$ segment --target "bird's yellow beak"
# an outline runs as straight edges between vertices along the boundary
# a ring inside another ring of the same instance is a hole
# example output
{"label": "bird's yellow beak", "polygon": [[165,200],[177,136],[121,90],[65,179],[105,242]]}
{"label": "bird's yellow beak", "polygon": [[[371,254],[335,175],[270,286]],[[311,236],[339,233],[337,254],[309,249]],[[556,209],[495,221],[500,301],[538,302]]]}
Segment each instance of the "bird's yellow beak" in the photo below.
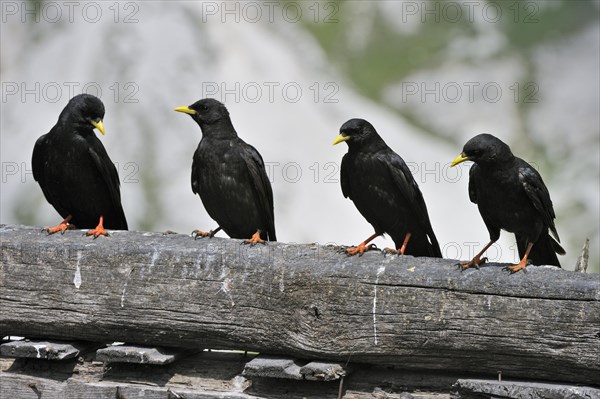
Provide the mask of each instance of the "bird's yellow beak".
{"label": "bird's yellow beak", "polygon": [[99,130],[102,135],[105,135],[105,132],[102,120],[94,121],[92,119],[91,123],[95,128]]}
{"label": "bird's yellow beak", "polygon": [[452,162],[450,166],[453,167],[456,165],[468,160],[469,160],[469,157],[465,156],[464,153],[461,153],[460,155],[455,158]]}
{"label": "bird's yellow beak", "polygon": [[338,143],[344,142],[350,139],[350,136],[344,136],[341,134],[339,134],[335,139],[333,143],[333,145],[340,144]]}
{"label": "bird's yellow beak", "polygon": [[187,106],[182,106],[175,108],[174,111],[180,112],[192,115],[195,115],[197,112],[195,110],[191,109]]}

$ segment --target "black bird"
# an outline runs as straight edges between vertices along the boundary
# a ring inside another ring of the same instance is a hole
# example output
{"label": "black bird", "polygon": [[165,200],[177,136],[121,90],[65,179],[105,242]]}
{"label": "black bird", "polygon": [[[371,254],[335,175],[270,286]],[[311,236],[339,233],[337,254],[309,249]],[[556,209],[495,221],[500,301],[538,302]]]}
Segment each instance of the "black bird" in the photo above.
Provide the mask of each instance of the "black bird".
{"label": "black bird", "polygon": [[209,232],[196,230],[192,233],[197,237],[214,236],[221,228],[232,238],[250,238],[247,243],[263,243],[267,240],[276,241],[274,221],[273,192],[267,175],[262,157],[256,149],[239,138],[229,116],[229,112],[223,104],[213,99],[202,99],[191,105],[175,108],[175,111],[186,113],[201,127],[202,138],[193,156],[191,181],[193,193],[199,195],[208,213],[218,224],[218,228]]}
{"label": "black bird", "polygon": [[102,144],[93,131],[95,127],[104,135],[103,119],[105,111],[103,103],[94,95],[83,94],[73,97],[62,111],[56,124],[49,132],[38,139],[34,147],[32,159],[32,169],[34,178],[39,184],[47,200],[64,219],[60,224],[46,230],[51,234],[64,231],[75,226],[79,228],[93,229],[85,234],[96,236],[109,234],[103,228],[127,231],[128,227],[121,203],[119,177],[116,169]]}
{"label": "black bird", "polygon": [[[515,233],[518,250],[521,261],[516,265],[506,268],[512,273],[526,268],[528,259],[534,265],[560,265],[556,254],[565,254],[564,250],[559,244],[559,237],[554,223],[555,215],[549,193],[540,175],[532,166],[522,159],[514,156],[509,146],[497,138],[489,134],[480,134],[471,139],[464,145],[462,153],[452,162],[451,167],[468,160],[473,161],[469,176],[469,195],[471,202],[478,205],[479,211],[489,232],[490,241],[471,261],[461,264],[462,270],[472,267],[478,267],[488,259],[480,257],[491,245],[499,239],[501,229]],[[549,235],[549,231],[554,235],[556,241]]]}
{"label": "black bird", "polygon": [[430,222],[426,206],[421,192],[409,169],[401,157],[389,148],[370,123],[362,119],[351,119],[342,125],[339,134],[333,144],[344,142],[348,143],[348,152],[344,155],[341,166],[341,186],[344,197],[351,199],[359,211],[374,228],[375,233],[356,247],[347,249],[348,255],[361,254],[369,249],[367,244],[376,237],[385,233],[389,234],[398,250],[385,249],[394,253],[418,256],[441,257],[441,251]]}

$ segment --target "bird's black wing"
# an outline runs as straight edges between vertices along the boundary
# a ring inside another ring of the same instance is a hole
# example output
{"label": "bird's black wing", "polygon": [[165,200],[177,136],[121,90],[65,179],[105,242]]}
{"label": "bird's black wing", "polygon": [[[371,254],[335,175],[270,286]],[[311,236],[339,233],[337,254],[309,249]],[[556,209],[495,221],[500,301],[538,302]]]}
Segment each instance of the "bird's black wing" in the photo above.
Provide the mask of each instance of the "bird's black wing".
{"label": "bird's black wing", "polygon": [[471,167],[469,171],[469,180],[468,189],[470,201],[475,204],[477,204],[477,191],[476,187],[478,186],[480,177],[480,170],[478,165],[474,163]]}
{"label": "bird's black wing", "polygon": [[441,251],[430,221],[426,205],[422,193],[417,184],[410,170],[402,158],[391,150],[384,152],[377,156],[381,162],[387,165],[391,177],[396,187],[415,213],[423,228],[426,231],[434,250],[435,255],[441,257]]}
{"label": "bird's black wing", "polygon": [[351,183],[350,185],[351,177],[351,167],[350,163],[349,154],[345,154],[342,159],[340,171],[340,180],[341,184],[342,192],[345,198],[351,197]]}
{"label": "bird's black wing", "polygon": [[44,181],[44,166],[45,152],[44,147],[46,139],[46,135],[42,135],[44,136],[39,137],[34,146],[32,157],[32,171],[35,181],[42,182]]}
{"label": "bird's black wing", "polygon": [[523,161],[524,165],[519,168],[519,180],[524,190],[536,209],[540,213],[545,225],[549,227],[555,238],[560,242],[554,223],[555,214],[548,190],[538,172]]}
{"label": "bird's black wing", "polygon": [[46,155],[47,135],[43,135],[39,137],[35,144],[32,156],[32,171],[34,179],[39,183],[46,197],[48,197],[48,194],[44,188],[46,185],[45,177],[46,161]]}
{"label": "bird's black wing", "polygon": [[36,142],[34,148],[32,158],[32,171],[34,179],[38,182],[46,199],[57,211],[62,217],[69,216],[63,200],[61,200],[60,189],[53,189],[53,182],[48,181],[47,173],[47,168],[53,168],[52,162],[49,158],[48,152],[48,148],[53,145],[53,138],[50,133],[41,136]]}
{"label": "bird's black wing", "polygon": [[276,237],[274,221],[274,216],[273,195],[272,188],[267,175],[262,157],[254,147],[244,142],[242,152],[243,158],[247,166],[253,188],[257,197],[259,210],[267,224],[268,239],[271,241],[276,241]]}
{"label": "bird's black wing", "polygon": [[104,181],[111,200],[111,202],[120,220],[124,230],[128,229],[121,202],[120,189],[120,183],[117,170],[115,166],[112,162],[101,142],[94,137],[95,140],[90,142],[88,153],[92,160],[96,168],[100,173]]}
{"label": "bird's black wing", "polygon": [[191,182],[192,190],[194,194],[199,194],[199,181],[198,170],[197,172],[198,167],[196,159],[199,157],[197,154],[199,151],[199,147],[197,148],[195,152],[193,158],[192,167]]}

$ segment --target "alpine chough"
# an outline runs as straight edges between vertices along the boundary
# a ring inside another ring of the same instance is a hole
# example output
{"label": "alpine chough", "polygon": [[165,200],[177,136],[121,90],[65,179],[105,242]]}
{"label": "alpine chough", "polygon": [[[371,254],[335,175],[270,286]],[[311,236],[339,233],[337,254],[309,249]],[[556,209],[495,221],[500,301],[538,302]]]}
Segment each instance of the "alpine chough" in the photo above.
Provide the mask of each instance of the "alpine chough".
{"label": "alpine chough", "polygon": [[431,225],[426,206],[421,192],[409,169],[401,157],[389,148],[370,123],[362,119],[351,119],[342,125],[333,145],[346,141],[349,150],[343,157],[341,167],[341,186],[344,197],[351,199],[359,211],[374,228],[375,233],[356,247],[347,249],[348,255],[361,254],[371,247],[366,245],[377,236],[387,233],[393,240],[397,249],[385,249],[394,253],[417,256],[441,257],[441,251]]}
{"label": "alpine chough", "polygon": [[276,240],[274,221],[273,192],[267,175],[262,157],[256,149],[239,138],[229,116],[229,112],[223,104],[213,99],[202,99],[191,105],[175,108],[175,111],[186,113],[201,127],[202,138],[193,156],[191,180],[193,192],[199,195],[209,216],[217,222],[218,228],[209,232],[196,230],[192,233],[197,237],[212,236],[222,228],[231,238],[251,238],[245,241],[252,244]]}
{"label": "alpine chough", "polygon": [[[519,263],[507,268],[511,273],[526,268],[528,261],[536,265],[560,265],[556,254],[565,254],[564,250],[559,244],[559,237],[554,223],[555,215],[549,193],[540,175],[532,166],[522,159],[514,156],[508,145],[490,134],[481,134],[472,138],[464,145],[462,153],[452,162],[451,167],[468,160],[475,162],[470,168],[468,189],[471,202],[476,203],[490,236],[490,241],[471,261],[461,264],[462,270],[472,267],[478,267],[488,259],[480,257],[491,245],[499,239],[501,229],[515,233],[519,255],[521,259]],[[550,231],[556,239],[549,236]]]}
{"label": "alpine chough", "polygon": [[32,159],[32,169],[34,178],[39,184],[47,200],[64,219],[59,225],[46,229],[51,234],[64,231],[75,226],[79,228],[92,229],[85,234],[96,236],[109,234],[104,229],[127,230],[128,227],[121,203],[119,177],[116,169],[100,140],[95,136],[94,127],[104,135],[103,119],[105,111],[104,106],[100,99],[92,95],[82,94],[72,98],[61,113],[56,124],[49,132],[38,139],[34,147]]}

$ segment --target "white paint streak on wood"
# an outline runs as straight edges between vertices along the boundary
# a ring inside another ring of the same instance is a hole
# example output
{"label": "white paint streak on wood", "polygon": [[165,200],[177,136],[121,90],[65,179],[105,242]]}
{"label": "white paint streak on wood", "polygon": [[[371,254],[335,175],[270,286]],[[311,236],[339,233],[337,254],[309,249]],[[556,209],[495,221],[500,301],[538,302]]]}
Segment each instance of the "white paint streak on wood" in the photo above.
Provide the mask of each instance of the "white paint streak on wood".
{"label": "white paint streak on wood", "polygon": [[81,251],[77,251],[76,271],[74,277],[73,282],[77,290],[78,289],[79,289],[81,285],[82,281],[81,276],[80,263],[82,256],[82,255]]}
{"label": "white paint streak on wood", "polygon": [[375,284],[374,288],[373,309],[372,308],[373,322],[373,329],[374,341],[375,345],[378,345],[377,330],[376,312],[377,302],[377,288],[379,280],[379,276],[385,272],[385,266],[383,265],[381,266],[380,266],[377,272]]}

